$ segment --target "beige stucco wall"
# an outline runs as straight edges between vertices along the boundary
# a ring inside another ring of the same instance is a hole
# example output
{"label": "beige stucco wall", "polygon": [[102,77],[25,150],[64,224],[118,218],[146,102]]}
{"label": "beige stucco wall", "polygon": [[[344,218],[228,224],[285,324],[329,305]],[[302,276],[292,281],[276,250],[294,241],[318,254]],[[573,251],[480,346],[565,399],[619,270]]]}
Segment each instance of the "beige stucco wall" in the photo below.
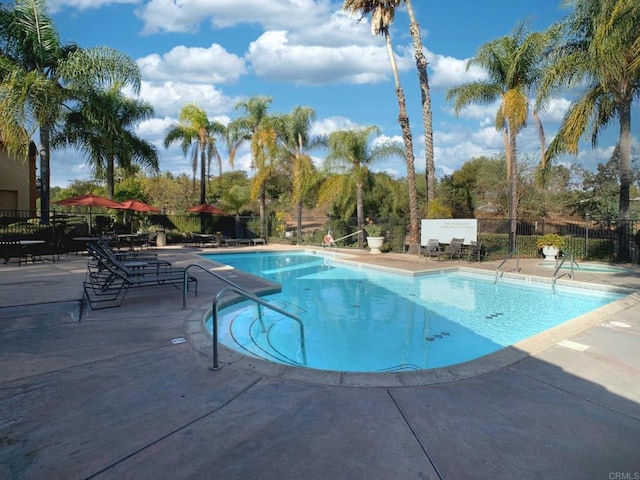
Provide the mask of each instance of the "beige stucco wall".
{"label": "beige stucco wall", "polygon": [[35,211],[36,205],[37,191],[35,185],[35,155],[27,160],[21,160],[14,157],[8,156],[6,151],[0,147],[0,210],[22,210]]}

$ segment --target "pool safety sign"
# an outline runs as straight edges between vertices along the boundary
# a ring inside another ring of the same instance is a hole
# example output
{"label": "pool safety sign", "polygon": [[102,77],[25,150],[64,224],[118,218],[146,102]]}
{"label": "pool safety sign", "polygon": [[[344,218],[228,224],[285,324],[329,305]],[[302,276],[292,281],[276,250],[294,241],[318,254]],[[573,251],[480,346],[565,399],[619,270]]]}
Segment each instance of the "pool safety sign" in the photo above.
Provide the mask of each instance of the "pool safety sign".
{"label": "pool safety sign", "polygon": [[467,245],[472,241],[477,241],[477,219],[422,219],[421,224],[421,245],[426,247],[429,239],[437,239],[441,243],[447,244],[451,242],[452,238],[464,238],[464,244]]}

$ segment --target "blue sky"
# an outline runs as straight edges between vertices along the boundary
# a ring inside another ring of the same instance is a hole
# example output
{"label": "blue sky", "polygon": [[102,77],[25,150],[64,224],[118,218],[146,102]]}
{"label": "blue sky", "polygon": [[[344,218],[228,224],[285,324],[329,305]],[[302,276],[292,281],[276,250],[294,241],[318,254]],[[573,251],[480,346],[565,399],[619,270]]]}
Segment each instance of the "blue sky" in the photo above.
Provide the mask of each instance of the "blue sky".
{"label": "blue sky", "polygon": [[[74,42],[83,47],[110,46],[130,55],[141,67],[143,82],[140,96],[154,106],[155,118],[140,124],[137,134],[159,147],[161,171],[191,172],[190,164],[177,148],[164,149],[162,138],[184,104],[195,102],[212,117],[225,123],[239,115],[234,107],[237,102],[259,94],[273,97],[270,113],[288,113],[297,105],[312,107],[317,112],[313,132],[320,133],[353,126],[377,125],[385,137],[401,139],[397,121],[398,109],[393,81],[383,38],[371,36],[367,21],[360,22],[342,13],[340,1],[324,0],[48,0],[48,5],[63,42]],[[453,172],[474,156],[499,154],[503,148],[501,135],[493,128],[496,106],[473,106],[454,116],[452,105],[444,100],[448,87],[482,77],[480,70],[466,70],[466,62],[484,42],[509,34],[520,21],[529,19],[532,31],[543,29],[569,12],[559,7],[560,0],[453,0],[434,2],[412,1],[421,28],[429,72],[432,99],[436,169],[439,176]],[[417,172],[424,172],[424,142],[419,90],[406,12],[402,9],[396,14],[392,36],[414,138]],[[65,187],[72,179],[87,179],[91,176],[85,161],[77,152],[67,150],[52,152],[51,184]],[[603,136],[597,150],[586,144],[577,157],[562,158],[562,163],[579,162],[590,170],[610,157],[617,135],[617,124]],[[542,117],[549,142],[570,102],[570,97],[556,98]],[[532,122],[518,137],[520,151],[535,161],[540,154],[537,133]],[[373,169],[405,177],[406,173],[403,161],[390,161],[373,165]],[[249,154],[245,149],[236,159],[236,169],[249,169]],[[631,122],[635,146],[639,144],[637,107]],[[224,146],[220,145],[221,155],[226,158]]]}

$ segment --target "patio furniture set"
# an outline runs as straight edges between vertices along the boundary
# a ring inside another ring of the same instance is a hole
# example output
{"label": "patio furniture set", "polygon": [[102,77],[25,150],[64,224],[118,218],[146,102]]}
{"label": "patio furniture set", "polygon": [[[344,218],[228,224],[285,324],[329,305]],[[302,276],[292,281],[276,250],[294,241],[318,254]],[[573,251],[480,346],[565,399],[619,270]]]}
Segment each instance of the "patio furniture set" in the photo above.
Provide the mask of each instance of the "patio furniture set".
{"label": "patio furniture set", "polygon": [[429,239],[426,246],[422,247],[421,254],[428,258],[437,258],[439,262],[441,258],[446,258],[452,260],[456,258],[460,260],[464,258],[470,261],[481,261],[481,243],[476,241],[472,241],[468,244],[464,244],[464,238],[452,238],[449,244],[445,245],[441,244],[437,239]]}
{"label": "patio furniture set", "polygon": [[188,291],[190,284],[197,296],[197,278],[187,274],[185,268],[175,267],[169,262],[159,259],[156,254],[146,252],[114,251],[102,240],[87,243],[89,259],[87,263],[87,270],[83,284],[83,295],[92,309],[99,309],[120,306],[129,288],[136,287],[149,287],[165,285],[184,286]]}

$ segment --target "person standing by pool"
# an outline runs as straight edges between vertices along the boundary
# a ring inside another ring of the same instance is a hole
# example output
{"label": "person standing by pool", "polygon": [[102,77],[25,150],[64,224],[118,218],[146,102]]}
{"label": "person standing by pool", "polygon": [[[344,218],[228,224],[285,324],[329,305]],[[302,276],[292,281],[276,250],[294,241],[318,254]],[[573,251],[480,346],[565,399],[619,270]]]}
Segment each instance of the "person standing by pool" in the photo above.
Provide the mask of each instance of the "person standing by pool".
{"label": "person standing by pool", "polygon": [[327,234],[324,236],[323,241],[323,246],[336,247],[335,241],[332,235],[332,233],[330,229]]}

